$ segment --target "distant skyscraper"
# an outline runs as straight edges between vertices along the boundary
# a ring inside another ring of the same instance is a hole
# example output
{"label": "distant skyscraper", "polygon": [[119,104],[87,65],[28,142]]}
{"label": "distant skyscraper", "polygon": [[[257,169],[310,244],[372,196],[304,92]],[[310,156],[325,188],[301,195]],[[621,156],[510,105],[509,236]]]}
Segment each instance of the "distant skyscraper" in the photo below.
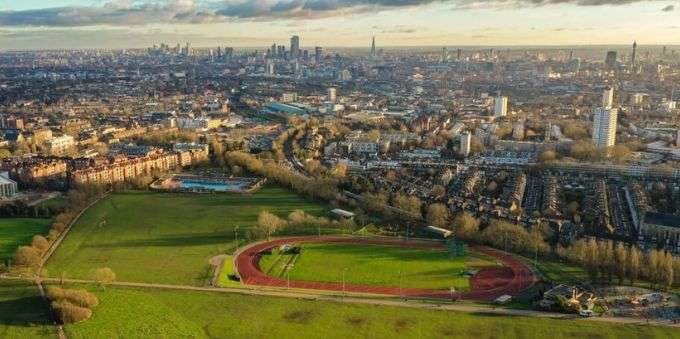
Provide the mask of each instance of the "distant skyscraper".
{"label": "distant skyscraper", "polygon": [[461,134],[460,139],[460,154],[466,157],[470,155],[471,149],[471,144],[472,136],[470,132],[465,132]]}
{"label": "distant skyscraper", "polygon": [[462,51],[461,49],[457,49],[457,60],[461,60],[462,55]]}
{"label": "distant skyscraper", "polygon": [[291,58],[295,58],[299,57],[300,53],[300,40],[299,36],[295,35],[297,36],[292,36],[290,40],[290,52]]}
{"label": "distant skyscraper", "polygon": [[376,57],[376,45],[375,36],[373,36],[372,41],[371,47],[371,51],[370,56],[374,58]]}
{"label": "distant skyscraper", "polygon": [[508,101],[508,97],[502,96],[499,94],[494,100],[494,116],[497,117],[503,117],[507,116]]}
{"label": "distant skyscraper", "polygon": [[608,87],[603,91],[602,102],[602,107],[607,108],[612,108],[614,103],[614,92],[613,88],[609,87]]}
{"label": "distant skyscraper", "polygon": [[631,60],[631,67],[633,67],[633,69],[636,65],[636,58],[637,46],[637,42],[635,41],[634,40],[632,53]]}
{"label": "distant skyscraper", "polygon": [[616,51],[608,51],[606,57],[605,62],[606,68],[611,70],[616,68],[617,64],[617,60],[618,56]]}
{"label": "distant skyscraper", "polygon": [[598,148],[607,148],[615,145],[616,137],[617,122],[618,110],[610,107],[599,107],[594,110],[593,129],[592,133],[594,145]]}
{"label": "distant skyscraper", "polygon": [[277,56],[277,46],[275,42],[271,47],[269,51],[269,57],[272,58],[276,58]]}
{"label": "distant skyscraper", "polygon": [[275,66],[274,62],[269,61],[266,65],[266,74],[269,75],[274,75],[275,73]]}
{"label": "distant skyscraper", "polygon": [[321,62],[323,50],[322,47],[315,47],[315,64],[320,64]]}
{"label": "distant skyscraper", "polygon": [[445,47],[442,48],[441,62],[445,63],[446,62],[448,61],[448,55],[447,48]]}
{"label": "distant skyscraper", "polygon": [[328,90],[327,97],[328,101],[333,102],[333,103],[337,101],[337,89],[333,87],[329,87]]}

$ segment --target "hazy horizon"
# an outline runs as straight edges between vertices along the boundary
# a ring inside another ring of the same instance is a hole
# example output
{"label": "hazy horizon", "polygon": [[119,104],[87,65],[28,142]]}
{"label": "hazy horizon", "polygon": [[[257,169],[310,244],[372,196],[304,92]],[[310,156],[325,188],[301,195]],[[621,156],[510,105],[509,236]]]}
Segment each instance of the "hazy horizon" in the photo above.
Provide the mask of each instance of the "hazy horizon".
{"label": "hazy horizon", "polygon": [[267,47],[273,43],[288,45],[290,35],[300,35],[302,47],[321,46],[331,48],[353,48],[369,46],[371,36],[379,36],[378,46],[384,47],[477,46],[576,46],[629,45],[635,40],[641,45],[680,45],[679,1],[662,0],[572,0],[249,0],[52,0],[47,4],[40,0],[10,0],[0,4],[0,48],[7,50],[102,49],[130,49],[147,47],[164,42],[170,44],[191,42],[195,47],[224,46],[243,48]]}

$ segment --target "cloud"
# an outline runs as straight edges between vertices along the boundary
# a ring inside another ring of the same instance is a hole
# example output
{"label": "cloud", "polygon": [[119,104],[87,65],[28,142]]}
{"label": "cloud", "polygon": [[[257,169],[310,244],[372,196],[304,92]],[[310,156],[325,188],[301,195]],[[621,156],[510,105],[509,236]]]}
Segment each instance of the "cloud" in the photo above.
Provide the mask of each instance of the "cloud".
{"label": "cloud", "polygon": [[102,28],[87,28],[73,29],[65,26],[64,28],[18,28],[7,30],[0,30],[0,39],[4,50],[66,49],[93,48],[142,48],[163,42],[171,41],[176,42],[190,42],[197,46],[210,46],[223,45],[226,40],[232,45],[261,46],[271,42],[271,38],[253,35],[231,34],[227,32],[213,32],[213,34],[207,34],[200,32],[171,32],[143,27],[129,28],[120,27]]}
{"label": "cloud", "polygon": [[[535,7],[559,4],[570,4],[580,6],[622,5],[643,2],[661,2],[665,0],[225,0],[221,1],[213,0],[110,0],[102,5],[96,6],[79,6],[48,8],[14,11],[0,11],[0,26],[9,26],[28,27],[32,26],[69,27],[106,25],[113,26],[139,26],[151,24],[173,24],[180,23],[193,24],[211,22],[225,22],[237,20],[271,20],[297,18],[310,19],[361,13],[371,13],[402,8],[411,8],[433,4],[452,4],[455,9],[462,10],[474,8],[479,9],[492,9],[514,7]],[[667,12],[675,8],[672,5],[662,9]]]}

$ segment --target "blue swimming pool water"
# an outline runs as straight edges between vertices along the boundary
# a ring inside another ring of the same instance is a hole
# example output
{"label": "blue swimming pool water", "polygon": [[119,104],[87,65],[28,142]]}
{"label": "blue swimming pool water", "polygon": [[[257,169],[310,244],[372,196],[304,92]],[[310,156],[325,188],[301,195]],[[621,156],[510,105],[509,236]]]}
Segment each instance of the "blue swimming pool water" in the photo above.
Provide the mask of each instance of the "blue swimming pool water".
{"label": "blue swimming pool water", "polygon": [[196,188],[221,192],[225,192],[241,190],[243,188],[243,184],[238,184],[212,183],[200,181],[188,181],[182,180],[180,183],[180,187],[184,189],[191,189]]}

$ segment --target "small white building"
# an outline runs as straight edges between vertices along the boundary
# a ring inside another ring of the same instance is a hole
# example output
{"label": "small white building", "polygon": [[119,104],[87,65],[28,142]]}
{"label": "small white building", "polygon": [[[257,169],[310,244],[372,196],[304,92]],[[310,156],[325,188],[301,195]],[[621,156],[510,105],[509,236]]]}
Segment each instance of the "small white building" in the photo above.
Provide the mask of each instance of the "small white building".
{"label": "small white building", "polygon": [[334,209],[330,211],[333,215],[342,219],[350,219],[354,218],[355,214],[352,212],[347,211],[342,209]]}
{"label": "small white building", "polygon": [[17,192],[17,183],[9,178],[8,172],[0,172],[0,197],[5,198],[13,197]]}

